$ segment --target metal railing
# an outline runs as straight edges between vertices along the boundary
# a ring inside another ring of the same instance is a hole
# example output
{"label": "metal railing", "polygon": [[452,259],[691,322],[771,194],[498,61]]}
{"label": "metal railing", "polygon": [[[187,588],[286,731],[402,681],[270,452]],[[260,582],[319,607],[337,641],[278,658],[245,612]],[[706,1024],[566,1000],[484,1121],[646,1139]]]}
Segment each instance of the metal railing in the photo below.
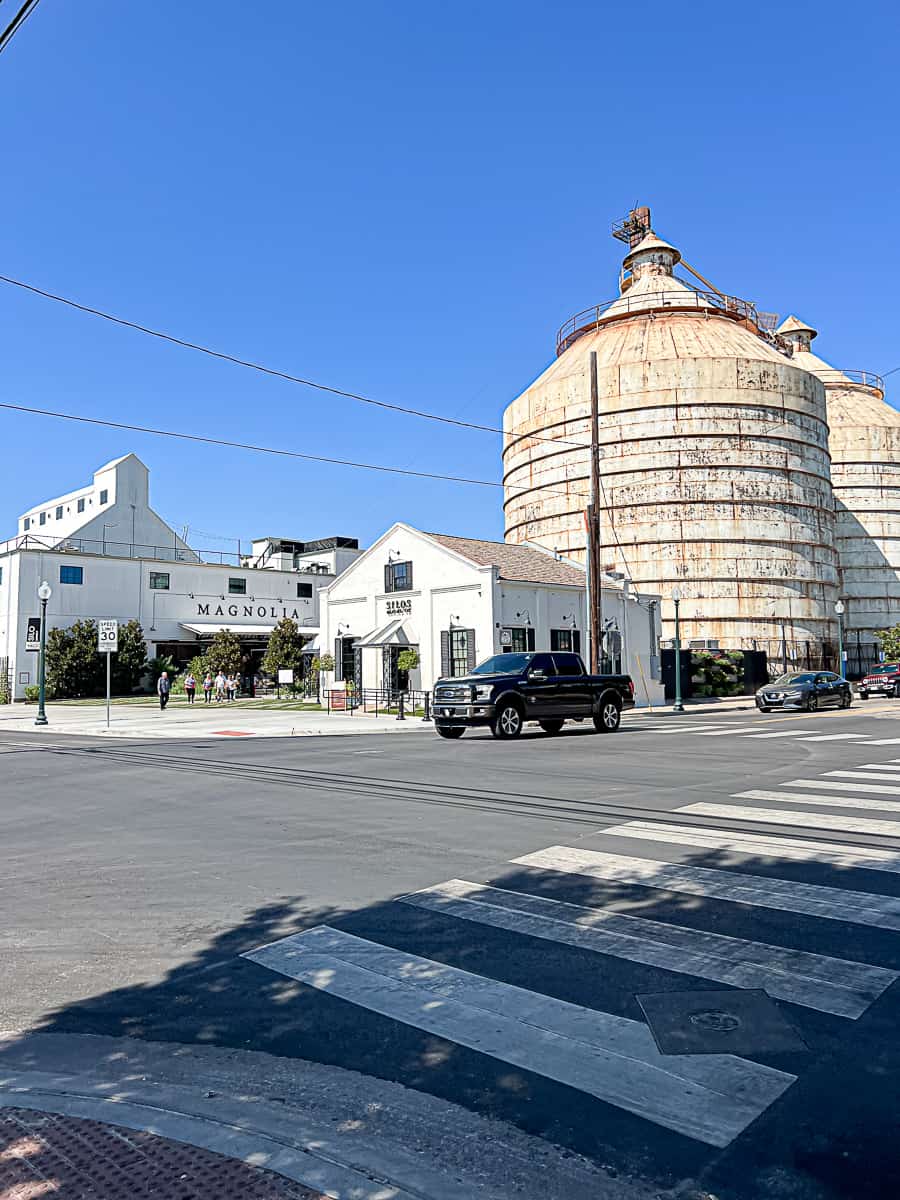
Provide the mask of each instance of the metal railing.
{"label": "metal railing", "polygon": [[0,544],[0,550],[7,552],[18,550],[43,551],[57,553],[86,554],[127,559],[148,559],[158,561],[182,563],[204,563],[216,565],[242,566],[242,557],[235,552],[211,551],[172,546],[164,546],[147,543],[114,542],[110,540],[75,538],[55,538],[30,534],[21,535]]}
{"label": "metal railing", "polygon": [[364,688],[359,690],[328,689],[323,695],[328,713],[347,713],[351,715],[358,712],[375,715],[393,715],[400,721],[416,715],[425,721],[431,721],[431,692],[418,690],[388,691],[384,689]]}
{"label": "metal railing", "polygon": [[826,385],[844,383],[848,380],[855,384],[864,386],[884,393],[884,382],[881,376],[874,373],[861,370],[840,369],[816,371],[818,376]]}
{"label": "metal railing", "polygon": [[682,290],[661,290],[657,292],[633,295],[628,292],[576,314],[564,323],[557,333],[556,346],[557,356],[561,355],[575,340],[599,326],[612,307],[616,306],[616,316],[625,316],[664,309],[670,311],[715,311],[739,320],[748,320],[759,330],[759,319],[755,305],[737,297],[691,289],[687,292]]}

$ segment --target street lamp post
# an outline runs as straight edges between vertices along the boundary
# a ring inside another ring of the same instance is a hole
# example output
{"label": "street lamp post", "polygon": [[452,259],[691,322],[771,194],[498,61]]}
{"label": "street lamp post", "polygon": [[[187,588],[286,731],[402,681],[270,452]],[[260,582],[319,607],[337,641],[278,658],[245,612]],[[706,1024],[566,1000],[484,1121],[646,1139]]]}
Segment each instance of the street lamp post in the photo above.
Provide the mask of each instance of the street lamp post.
{"label": "street lamp post", "polygon": [[47,582],[43,580],[38,589],[38,594],[41,604],[41,617],[39,663],[39,679],[38,710],[34,724],[45,727],[48,723],[45,711],[46,642],[46,623],[47,605],[53,591]]}
{"label": "street lamp post", "polygon": [[684,712],[681,684],[681,652],[680,629],[680,617],[679,610],[682,597],[681,590],[676,586],[671,593],[675,611],[675,633],[674,640],[675,662],[675,701],[673,707],[674,712]]}
{"label": "street lamp post", "polygon": [[837,616],[838,634],[838,646],[839,652],[838,673],[843,679],[844,675],[844,660],[843,641],[842,616],[845,610],[845,604],[839,599],[835,604],[834,609]]}

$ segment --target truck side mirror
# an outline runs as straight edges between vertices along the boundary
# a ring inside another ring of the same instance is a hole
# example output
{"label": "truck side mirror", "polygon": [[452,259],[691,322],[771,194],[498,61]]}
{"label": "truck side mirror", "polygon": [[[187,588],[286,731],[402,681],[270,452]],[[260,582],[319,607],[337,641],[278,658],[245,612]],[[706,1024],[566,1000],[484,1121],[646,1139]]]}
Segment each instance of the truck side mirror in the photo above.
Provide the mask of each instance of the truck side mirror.
{"label": "truck side mirror", "polygon": [[539,668],[534,668],[529,673],[529,679],[540,680],[545,678],[545,672]]}

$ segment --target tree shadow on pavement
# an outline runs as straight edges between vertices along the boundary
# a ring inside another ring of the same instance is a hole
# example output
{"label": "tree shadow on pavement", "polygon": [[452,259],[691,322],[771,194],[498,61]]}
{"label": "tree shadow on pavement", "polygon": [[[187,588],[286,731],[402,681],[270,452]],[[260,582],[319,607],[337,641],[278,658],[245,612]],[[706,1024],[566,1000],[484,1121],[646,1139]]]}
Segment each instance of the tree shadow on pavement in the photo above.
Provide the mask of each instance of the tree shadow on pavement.
{"label": "tree shadow on pavement", "polygon": [[[636,997],[652,993],[727,989],[727,984],[540,937],[508,931],[402,901],[402,897],[350,911],[304,905],[303,897],[293,896],[260,906],[156,981],[116,988],[51,1011],[27,1033],[89,1034],[240,1049],[334,1065],[403,1084],[499,1119],[628,1174],[671,1186],[690,1178],[722,1198],[792,1197],[797,1200],[882,1199],[894,1190],[887,1180],[900,1174],[900,1157],[889,1127],[896,1112],[895,1080],[900,1076],[900,988],[895,984],[855,1021],[784,1002],[778,1006],[805,1041],[808,1051],[752,1055],[755,1060],[797,1075],[798,1081],[725,1150],[718,1151],[570,1087],[295,981],[241,956],[293,933],[324,924],[374,942],[575,1004],[642,1022],[646,1019]],[[661,862],[637,884],[511,864],[489,880],[475,880],[506,891],[763,943],[900,969],[897,933],[734,900],[665,889],[671,862]],[[682,865],[897,895],[900,876],[866,870],[831,867],[724,850],[682,851]],[[15,1044],[0,1043],[0,1079],[4,1060]],[[633,844],[621,853],[642,854]]]}

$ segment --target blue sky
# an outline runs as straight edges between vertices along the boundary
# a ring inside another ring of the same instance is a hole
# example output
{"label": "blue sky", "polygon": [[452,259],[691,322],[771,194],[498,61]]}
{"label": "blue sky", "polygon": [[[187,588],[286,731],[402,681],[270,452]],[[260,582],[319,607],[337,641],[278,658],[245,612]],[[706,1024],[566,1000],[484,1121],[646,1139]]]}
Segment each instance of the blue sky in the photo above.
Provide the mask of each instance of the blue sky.
{"label": "blue sky", "polygon": [[[294,0],[67,4],[45,0],[0,57],[0,106],[4,113],[1,272],[197,341],[377,398],[490,424],[552,357],[555,330],[571,313],[614,295],[621,250],[608,228],[636,202],[652,205],[655,228],[719,287],[783,314],[794,311],[821,330],[814,349],[837,365],[883,372],[899,365],[897,10],[889,3],[792,5],[530,3],[304,3]],[[0,285],[3,400],[416,469],[500,479],[499,438],[392,415],[205,359]],[[366,544],[395,520],[460,534],[502,538],[500,492],[276,459],[0,412],[5,451],[0,508],[8,534],[19,511],[83,483],[98,464],[133,449],[148,463],[156,508],[202,547],[228,548],[215,537],[356,535]],[[900,398],[900,371],[887,395]]]}

